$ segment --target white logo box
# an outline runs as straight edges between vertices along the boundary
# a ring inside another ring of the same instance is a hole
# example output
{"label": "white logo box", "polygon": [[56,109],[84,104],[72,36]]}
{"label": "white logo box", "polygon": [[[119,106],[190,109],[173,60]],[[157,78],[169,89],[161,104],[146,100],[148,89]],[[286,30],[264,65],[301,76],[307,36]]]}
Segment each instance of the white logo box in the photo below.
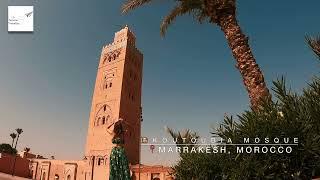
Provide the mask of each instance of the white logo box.
{"label": "white logo box", "polygon": [[32,6],[8,6],[8,32],[33,32],[34,28],[34,7]]}

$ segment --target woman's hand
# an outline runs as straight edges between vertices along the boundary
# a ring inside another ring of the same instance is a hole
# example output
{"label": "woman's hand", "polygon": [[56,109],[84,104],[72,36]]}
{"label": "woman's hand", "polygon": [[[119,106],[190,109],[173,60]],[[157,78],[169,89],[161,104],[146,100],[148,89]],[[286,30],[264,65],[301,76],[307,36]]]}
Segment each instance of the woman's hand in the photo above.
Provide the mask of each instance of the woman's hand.
{"label": "woman's hand", "polygon": [[113,121],[111,121],[109,125],[107,127],[107,129],[106,129],[109,134],[112,134],[113,132],[113,128],[112,127],[114,126],[115,122]]}

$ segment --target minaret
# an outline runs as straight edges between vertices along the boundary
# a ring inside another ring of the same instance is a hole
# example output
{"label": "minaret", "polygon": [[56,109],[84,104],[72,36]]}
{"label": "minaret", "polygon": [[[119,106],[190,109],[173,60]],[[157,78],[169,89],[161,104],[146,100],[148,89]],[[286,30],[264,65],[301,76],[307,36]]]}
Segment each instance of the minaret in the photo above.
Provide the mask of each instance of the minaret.
{"label": "minaret", "polygon": [[139,164],[139,149],[141,122],[140,118],[141,112],[141,98],[142,78],[143,56],[141,52],[136,48],[134,35],[127,26],[115,33],[114,42],[102,48],[96,79],[92,101],[85,154],[86,158],[90,160],[90,164],[93,168],[93,179],[104,179],[108,178],[109,160],[111,150],[113,146],[112,141],[113,135],[109,133],[108,128],[118,119],[122,118],[128,126],[128,132],[125,133],[125,148],[130,164]]}

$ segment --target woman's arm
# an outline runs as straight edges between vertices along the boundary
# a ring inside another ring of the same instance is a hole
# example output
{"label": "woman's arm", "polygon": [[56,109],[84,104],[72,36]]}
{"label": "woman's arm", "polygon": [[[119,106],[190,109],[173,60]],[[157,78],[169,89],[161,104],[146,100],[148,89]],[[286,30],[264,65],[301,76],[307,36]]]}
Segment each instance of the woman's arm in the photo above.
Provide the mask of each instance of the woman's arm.
{"label": "woman's arm", "polygon": [[106,129],[109,134],[112,134],[113,132],[113,128],[115,123],[114,122],[110,124],[107,128],[108,129]]}

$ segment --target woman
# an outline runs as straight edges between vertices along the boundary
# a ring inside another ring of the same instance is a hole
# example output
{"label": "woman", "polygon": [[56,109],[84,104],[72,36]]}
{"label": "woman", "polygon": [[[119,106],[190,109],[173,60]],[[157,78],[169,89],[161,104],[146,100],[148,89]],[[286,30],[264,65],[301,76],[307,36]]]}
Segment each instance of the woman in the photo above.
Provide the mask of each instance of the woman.
{"label": "woman", "polygon": [[130,172],[128,160],[123,146],[124,142],[124,135],[125,131],[122,124],[123,120],[121,119],[115,123],[114,124],[114,131],[113,129],[114,136],[112,140],[112,143],[116,145],[112,148],[112,149],[110,157],[110,171],[109,180],[130,180]]}

